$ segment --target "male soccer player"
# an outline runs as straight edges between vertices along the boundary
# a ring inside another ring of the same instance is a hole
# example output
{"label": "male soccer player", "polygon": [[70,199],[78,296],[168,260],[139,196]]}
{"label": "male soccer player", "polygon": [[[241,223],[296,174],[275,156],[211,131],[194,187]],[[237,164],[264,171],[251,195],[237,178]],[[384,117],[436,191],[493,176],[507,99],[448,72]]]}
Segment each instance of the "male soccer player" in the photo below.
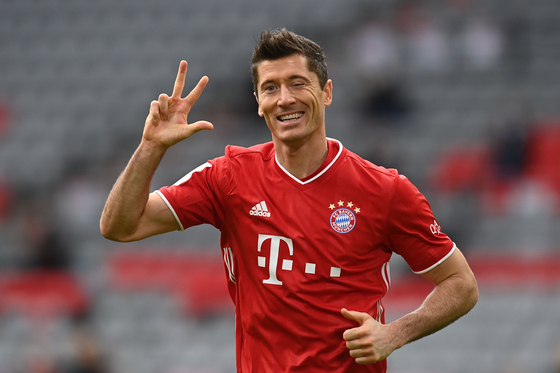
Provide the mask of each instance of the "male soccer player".
{"label": "male soccer player", "polygon": [[[331,105],[333,84],[328,78],[324,54],[316,43],[286,30],[263,31],[252,57],[253,80],[259,115],[264,118],[272,135],[272,142],[245,148],[227,146],[224,156],[209,161],[186,175],[173,185],[150,193],[150,181],[167,149],[203,129],[213,129],[212,124],[204,121],[188,124],[187,115],[209,81],[204,76],[188,96],[181,99],[188,63],[181,61],[172,96],[163,95],[151,103],[141,143],[110,193],[101,220],[101,232],[107,238],[118,241],[131,241],[203,223],[211,224],[220,230],[226,277],[230,293],[236,308],[237,372],[258,372],[385,372],[387,357],[397,348],[443,328],[470,310],[478,298],[476,281],[466,261],[454,244],[441,230],[422,194],[403,176],[362,159],[337,141],[325,136],[325,107]],[[388,324],[384,324],[384,309],[381,301],[390,286],[388,263],[393,252],[402,255],[413,270],[434,283],[435,288],[418,309]]]}

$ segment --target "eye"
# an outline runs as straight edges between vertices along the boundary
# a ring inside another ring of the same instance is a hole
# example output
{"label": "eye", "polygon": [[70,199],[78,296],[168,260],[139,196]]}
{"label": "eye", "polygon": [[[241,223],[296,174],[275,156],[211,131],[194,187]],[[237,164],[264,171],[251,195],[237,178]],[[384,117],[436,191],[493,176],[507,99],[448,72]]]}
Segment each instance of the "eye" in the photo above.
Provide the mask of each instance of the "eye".
{"label": "eye", "polygon": [[267,86],[262,90],[265,92],[272,92],[274,91],[276,87],[273,85],[269,85],[271,86]]}

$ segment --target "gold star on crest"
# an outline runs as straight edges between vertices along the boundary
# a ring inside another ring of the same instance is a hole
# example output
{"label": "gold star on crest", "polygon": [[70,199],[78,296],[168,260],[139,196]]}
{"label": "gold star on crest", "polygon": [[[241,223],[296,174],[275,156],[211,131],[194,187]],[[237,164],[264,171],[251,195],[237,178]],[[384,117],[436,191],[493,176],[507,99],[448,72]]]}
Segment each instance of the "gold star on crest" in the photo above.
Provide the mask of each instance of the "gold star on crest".
{"label": "gold star on crest", "polygon": [[350,209],[354,208],[353,209],[353,210],[355,213],[359,213],[361,212],[361,208],[357,207],[352,201],[345,203],[344,201],[340,200],[337,202],[329,204],[329,209],[333,210],[336,208],[336,204],[338,204],[338,207],[343,207],[346,203],[346,206]]}

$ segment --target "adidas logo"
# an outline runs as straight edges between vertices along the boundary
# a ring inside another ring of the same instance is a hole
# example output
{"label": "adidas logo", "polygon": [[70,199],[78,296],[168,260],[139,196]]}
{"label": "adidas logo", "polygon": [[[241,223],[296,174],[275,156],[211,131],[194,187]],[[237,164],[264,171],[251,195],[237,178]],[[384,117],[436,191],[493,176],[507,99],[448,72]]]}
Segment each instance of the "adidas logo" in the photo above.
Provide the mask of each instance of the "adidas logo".
{"label": "adidas logo", "polygon": [[271,216],[271,213],[269,212],[265,201],[261,201],[261,202],[257,204],[250,210],[249,214],[255,216],[267,217],[267,218]]}

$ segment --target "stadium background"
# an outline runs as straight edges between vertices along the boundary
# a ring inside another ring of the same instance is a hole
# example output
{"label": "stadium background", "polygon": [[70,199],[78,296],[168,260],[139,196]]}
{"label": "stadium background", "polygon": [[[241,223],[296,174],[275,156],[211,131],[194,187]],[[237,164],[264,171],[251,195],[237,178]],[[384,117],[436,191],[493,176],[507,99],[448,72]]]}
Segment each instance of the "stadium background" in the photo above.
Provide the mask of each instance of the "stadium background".
{"label": "stadium background", "polygon": [[[401,170],[427,196],[440,223],[468,257],[479,280],[481,295],[475,310],[449,328],[395,352],[388,362],[392,373],[529,372],[559,372],[558,344],[560,340],[560,153],[560,8],[555,0],[493,0],[401,1],[379,0],[234,1],[140,0],[1,0],[0,9],[0,372],[234,373],[234,319],[225,292],[217,232],[205,226],[132,244],[117,244],[104,240],[98,232],[98,219],[108,191],[138,143],[150,101],[162,92],[170,92],[180,58],[189,61],[187,88],[205,74],[211,81],[190,117],[212,121],[216,128],[170,150],[155,176],[153,188],[172,183],[194,167],[222,153],[225,144],[248,145],[269,139],[267,128],[256,114],[248,64],[251,48],[262,29],[285,27],[319,42],[326,52],[334,85],[334,103],[327,111],[327,133],[373,162]],[[386,302],[388,320],[416,307],[430,287],[410,274],[398,257],[392,263],[393,283]],[[86,361],[105,361],[106,370],[85,370]]]}

